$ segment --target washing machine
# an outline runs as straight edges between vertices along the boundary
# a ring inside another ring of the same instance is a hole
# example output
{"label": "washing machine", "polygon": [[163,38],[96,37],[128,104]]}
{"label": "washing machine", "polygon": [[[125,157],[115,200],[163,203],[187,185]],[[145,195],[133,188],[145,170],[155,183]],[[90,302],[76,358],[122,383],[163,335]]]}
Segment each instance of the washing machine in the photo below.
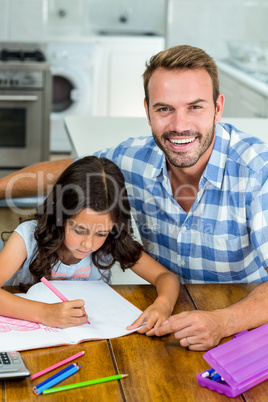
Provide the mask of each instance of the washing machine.
{"label": "washing machine", "polygon": [[48,43],[46,49],[46,59],[50,63],[53,82],[52,89],[52,102],[50,120],[50,153],[69,153],[71,150],[71,146],[64,124],[64,118],[69,115],[92,115],[93,89],[93,75],[95,47],[94,43],[79,43],[75,42],[71,43],[62,41]]}

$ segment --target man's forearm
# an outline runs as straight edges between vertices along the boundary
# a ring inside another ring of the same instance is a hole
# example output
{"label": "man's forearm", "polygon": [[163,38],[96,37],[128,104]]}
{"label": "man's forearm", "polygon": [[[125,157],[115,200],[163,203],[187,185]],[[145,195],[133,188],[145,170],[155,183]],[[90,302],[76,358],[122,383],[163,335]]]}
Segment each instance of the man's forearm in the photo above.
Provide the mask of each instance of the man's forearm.
{"label": "man's forearm", "polygon": [[0,179],[0,198],[8,198],[47,194],[51,186],[63,171],[74,159],[63,159],[61,160],[51,161],[38,163],[27,167]]}
{"label": "man's forearm", "polygon": [[223,329],[224,333],[222,334],[224,338],[225,337],[232,335],[247,329],[251,329],[257,327],[266,323],[268,323],[268,282],[265,282],[254,289],[247,297],[236,303],[222,310],[217,310],[214,312],[218,311],[222,317],[224,324]]}
{"label": "man's forearm", "polygon": [[192,311],[184,311],[178,314],[172,316],[167,320],[155,331],[155,335],[162,336],[170,333],[174,333],[174,337],[180,340],[180,345],[196,351],[207,350],[219,344],[222,338],[228,337],[243,331],[243,330],[255,328],[268,322],[268,282],[265,282],[253,290],[246,298],[228,307],[211,311],[196,310]]}

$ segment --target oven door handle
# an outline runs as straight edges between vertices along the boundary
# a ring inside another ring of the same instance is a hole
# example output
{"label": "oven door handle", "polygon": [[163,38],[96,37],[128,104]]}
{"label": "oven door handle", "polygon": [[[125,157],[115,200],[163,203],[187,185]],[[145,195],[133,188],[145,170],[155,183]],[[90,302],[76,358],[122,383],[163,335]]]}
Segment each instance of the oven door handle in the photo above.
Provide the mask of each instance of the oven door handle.
{"label": "oven door handle", "polygon": [[38,96],[34,95],[0,95],[0,101],[9,101],[30,102],[36,101],[38,100]]}

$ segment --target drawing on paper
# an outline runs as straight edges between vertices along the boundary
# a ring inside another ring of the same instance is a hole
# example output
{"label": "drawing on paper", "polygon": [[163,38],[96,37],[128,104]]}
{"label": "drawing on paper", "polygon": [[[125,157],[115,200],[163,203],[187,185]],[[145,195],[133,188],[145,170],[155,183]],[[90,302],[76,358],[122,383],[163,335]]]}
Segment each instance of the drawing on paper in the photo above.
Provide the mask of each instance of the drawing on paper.
{"label": "drawing on paper", "polygon": [[31,322],[24,320],[17,319],[1,316],[0,317],[0,333],[9,332],[13,330],[20,331],[29,331],[36,330],[41,328],[40,324],[35,322]]}

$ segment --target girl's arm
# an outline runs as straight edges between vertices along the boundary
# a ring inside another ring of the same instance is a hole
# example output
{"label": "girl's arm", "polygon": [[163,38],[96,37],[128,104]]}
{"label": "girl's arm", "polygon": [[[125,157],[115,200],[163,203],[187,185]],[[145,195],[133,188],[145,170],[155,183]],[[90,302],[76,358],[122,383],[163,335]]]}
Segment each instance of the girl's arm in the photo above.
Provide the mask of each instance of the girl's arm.
{"label": "girl's arm", "polygon": [[[42,323],[49,326],[64,327],[80,325],[87,321],[87,316],[85,315],[84,302],[81,300],[77,300],[50,304],[32,301],[20,297],[10,293],[0,288],[0,315]],[[0,254],[0,286],[3,286],[17,271],[23,264],[27,256],[27,253],[24,241],[18,233],[13,232]]]}
{"label": "girl's arm", "polygon": [[134,329],[144,324],[142,328],[137,332],[142,333],[146,333],[146,335],[151,336],[155,334],[155,330],[171,315],[179,294],[180,283],[176,275],[169,271],[144,252],[143,251],[140,260],[131,268],[135,273],[155,286],[157,291],[158,296],[152,305],[148,307],[134,323],[126,329]]}

